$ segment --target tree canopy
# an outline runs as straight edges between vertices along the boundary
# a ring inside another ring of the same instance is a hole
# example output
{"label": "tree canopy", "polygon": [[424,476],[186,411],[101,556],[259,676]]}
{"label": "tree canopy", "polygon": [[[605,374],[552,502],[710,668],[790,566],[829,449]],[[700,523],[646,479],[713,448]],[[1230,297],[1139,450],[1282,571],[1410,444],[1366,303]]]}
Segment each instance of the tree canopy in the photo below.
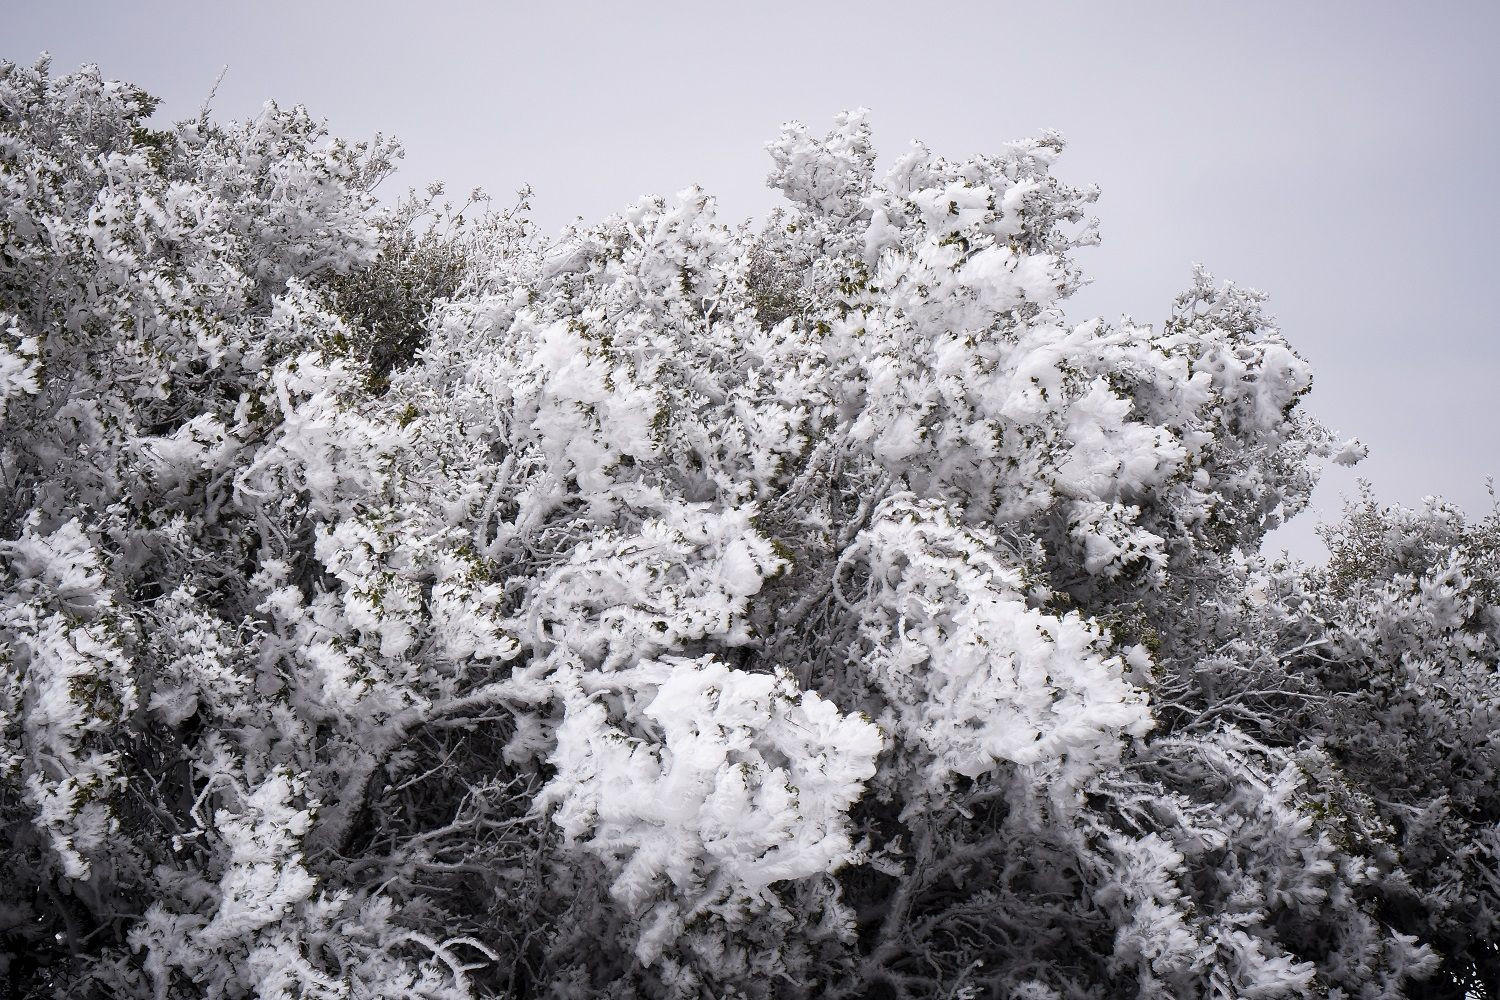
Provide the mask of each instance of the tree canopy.
{"label": "tree canopy", "polygon": [[825,136],[789,124],[770,145],[770,183],[788,203],[763,225],[725,223],[697,188],[547,238],[516,208],[444,204],[440,188],[386,207],[371,194],[400,154],[392,141],[342,142],[299,107],[228,125],[200,117],[156,128],[152,98],[91,68],[56,77],[46,63],[0,66],[0,968],[20,997],[407,998],[1360,998],[1500,996],[1500,515],[1476,521],[1437,500],[1413,510],[1362,496],[1328,532],[1330,562],[1309,567],[1261,553],[1265,533],[1305,508],[1322,466],[1363,456],[1304,411],[1313,378],[1254,292],[1197,272],[1159,325],[1067,319],[1095,194],[1053,176],[1063,140],[1051,133],[960,162],[913,144],[881,175],[864,112],[841,114]]}

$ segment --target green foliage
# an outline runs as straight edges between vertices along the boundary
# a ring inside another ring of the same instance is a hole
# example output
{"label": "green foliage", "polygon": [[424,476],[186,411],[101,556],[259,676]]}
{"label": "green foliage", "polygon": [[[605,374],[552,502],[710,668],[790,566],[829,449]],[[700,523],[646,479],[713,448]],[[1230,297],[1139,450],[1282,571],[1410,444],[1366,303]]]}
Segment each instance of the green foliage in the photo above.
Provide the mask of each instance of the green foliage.
{"label": "green foliage", "polygon": [[517,208],[499,215],[490,209],[488,197],[476,189],[460,207],[442,200],[443,186],[435,183],[421,196],[409,195],[380,224],[375,261],[350,273],[330,275],[323,284],[356,334],[342,349],[368,367],[370,391],[382,393],[387,389],[391,372],[412,363],[428,340],[428,322],[439,305],[452,298],[475,276],[477,247],[524,237],[527,192],[522,192]]}

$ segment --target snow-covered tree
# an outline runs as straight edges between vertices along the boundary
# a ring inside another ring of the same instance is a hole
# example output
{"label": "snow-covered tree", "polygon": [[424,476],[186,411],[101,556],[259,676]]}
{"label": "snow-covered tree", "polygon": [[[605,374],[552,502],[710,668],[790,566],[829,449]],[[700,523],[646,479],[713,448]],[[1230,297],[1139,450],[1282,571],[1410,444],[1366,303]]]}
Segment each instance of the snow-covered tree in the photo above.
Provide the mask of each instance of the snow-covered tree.
{"label": "snow-covered tree", "polygon": [[1095,193],[1055,179],[1055,134],[956,162],[914,145],[881,175],[864,113],[842,114],[825,137],[792,124],[767,148],[786,207],[761,227],[723,223],[698,188],[544,239],[524,214],[439,206],[440,189],[387,209],[370,195],[400,150],[333,140],[305,112],[269,106],[251,122],[151,125],[154,101],[92,68],[54,78],[46,64],[0,68],[0,824],[0,962],[23,996],[214,997],[1329,997],[1391,998],[1495,987],[1497,536],[1440,505],[1415,513],[1365,506],[1335,533],[1328,568],[1289,567],[1258,555],[1264,533],[1304,507],[1322,464],[1362,455],[1302,412],[1312,377],[1252,293],[1197,272],[1161,327],[1066,318]]}

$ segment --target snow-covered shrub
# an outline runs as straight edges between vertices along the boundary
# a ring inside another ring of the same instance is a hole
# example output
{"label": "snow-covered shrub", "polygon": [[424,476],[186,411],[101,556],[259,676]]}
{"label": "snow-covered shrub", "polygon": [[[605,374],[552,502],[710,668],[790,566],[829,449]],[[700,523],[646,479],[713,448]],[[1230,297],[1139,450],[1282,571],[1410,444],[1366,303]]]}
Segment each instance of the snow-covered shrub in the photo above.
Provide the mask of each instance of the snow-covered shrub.
{"label": "snow-covered shrub", "polygon": [[1321,462],[1359,457],[1299,408],[1311,378],[1251,293],[1198,275],[1162,327],[1066,319],[1094,194],[1052,176],[1063,142],[1050,134],[961,162],[913,146],[881,177],[864,113],[842,114],[826,137],[789,125],[771,145],[772,182],[791,204],[760,229],[723,223],[698,188],[544,239],[518,210],[425,230],[417,220],[438,195],[383,210],[369,194],[398,151],[331,140],[305,112],[269,106],[249,123],[152,125],[153,100],[90,69],[54,78],[45,65],[0,68],[0,676],[1,968],[26,996],[398,998],[657,996],[1394,997],[1444,963],[1436,981],[1494,983],[1494,536],[1443,513],[1361,515],[1326,572],[1268,564],[1254,551],[1264,533],[1305,504]]}

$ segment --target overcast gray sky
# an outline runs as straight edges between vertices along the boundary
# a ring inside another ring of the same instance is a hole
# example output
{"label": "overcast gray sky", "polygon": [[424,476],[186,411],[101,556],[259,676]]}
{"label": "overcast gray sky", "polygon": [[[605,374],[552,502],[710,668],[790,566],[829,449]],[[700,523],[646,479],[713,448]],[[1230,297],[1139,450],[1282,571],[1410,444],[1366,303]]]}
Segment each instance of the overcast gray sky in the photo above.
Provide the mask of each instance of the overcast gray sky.
{"label": "overcast gray sky", "polygon": [[[950,156],[987,151],[1004,141],[1056,127],[1071,141],[1057,172],[1070,182],[1099,182],[1103,245],[1082,258],[1097,281],[1075,302],[1074,320],[1096,314],[1159,321],[1198,260],[1219,276],[1266,290],[1284,331],[1317,372],[1310,408],[1340,431],[1366,440],[1372,456],[1354,471],[1330,470],[1314,504],[1328,518],[1365,477],[1382,497],[1409,503],[1433,492],[1485,513],[1485,476],[1500,473],[1495,421],[1500,349],[1496,326],[1500,61],[1494,57],[1500,13],[1497,2],[1013,3],[598,3],[290,2],[229,5],[186,3],[8,3],[0,57],[28,61],[47,49],[59,71],[90,61],[164,99],[163,116],[193,115],[227,64],[213,107],[222,118],[252,115],[265,99],[304,104],[343,135],[397,134],[408,148],[401,183],[444,179],[455,193],[480,184],[499,198],[529,182],[537,221],[547,229],[608,214],[645,193],[671,193],[697,182],[718,196],[724,217],[762,215],[772,204],[761,145],[789,118],[822,127],[840,108],[871,107],[878,142],[889,157],[915,137]],[[1306,515],[1275,539],[1305,557],[1322,553]]]}

